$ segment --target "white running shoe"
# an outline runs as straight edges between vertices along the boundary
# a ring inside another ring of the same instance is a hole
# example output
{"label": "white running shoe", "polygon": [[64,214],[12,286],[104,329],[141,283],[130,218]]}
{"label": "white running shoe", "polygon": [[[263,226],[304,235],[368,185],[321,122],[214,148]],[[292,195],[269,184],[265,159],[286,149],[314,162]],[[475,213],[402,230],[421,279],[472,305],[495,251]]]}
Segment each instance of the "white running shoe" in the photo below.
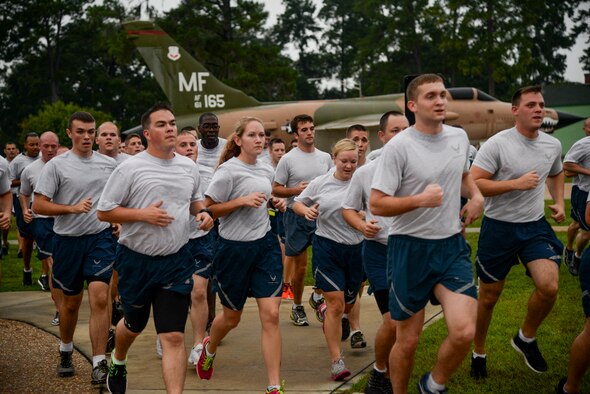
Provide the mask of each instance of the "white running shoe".
{"label": "white running shoe", "polygon": [[188,360],[188,362],[194,364],[192,365],[196,365],[201,355],[203,348],[203,347],[202,343],[198,343],[197,345],[193,347],[190,353]]}

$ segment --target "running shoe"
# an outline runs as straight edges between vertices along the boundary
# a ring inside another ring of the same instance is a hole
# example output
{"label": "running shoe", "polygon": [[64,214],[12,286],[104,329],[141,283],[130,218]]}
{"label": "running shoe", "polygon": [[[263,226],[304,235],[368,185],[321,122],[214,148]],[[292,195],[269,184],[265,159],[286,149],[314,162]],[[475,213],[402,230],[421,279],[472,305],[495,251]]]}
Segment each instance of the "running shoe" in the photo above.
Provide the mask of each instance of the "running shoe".
{"label": "running shoe", "polygon": [[486,357],[476,357],[472,355],[471,362],[470,376],[475,379],[487,378]]}
{"label": "running shoe", "polygon": [[214,370],[213,364],[215,356],[207,356],[206,345],[210,341],[210,337],[206,337],[203,342],[202,347],[202,351],[196,366],[196,370],[198,375],[200,379],[208,380],[212,377]]}
{"label": "running shoe", "polygon": [[57,367],[57,375],[60,377],[70,377],[74,375],[75,371],[72,358],[73,351],[60,351],[60,359],[59,363]]}
{"label": "running shoe", "polygon": [[43,291],[48,291],[50,290],[49,283],[48,275],[41,275],[38,280],[37,282],[40,286]]}
{"label": "running shoe", "polygon": [[345,341],[350,335],[351,330],[349,318],[343,316],[342,319],[341,324],[342,322],[342,332],[341,341]]}
{"label": "running shoe", "polygon": [[563,262],[568,266],[570,265],[573,260],[573,256],[575,255],[574,251],[566,248],[564,248]]}
{"label": "running shoe", "polygon": [[548,368],[547,364],[540,351],[536,339],[532,342],[528,343],[520,339],[518,332],[512,340],[511,339],[511,344],[514,349],[523,355],[526,364],[529,368],[535,372],[539,373],[546,372]]}
{"label": "running shoe", "polygon": [[160,359],[162,359],[163,355],[163,352],[160,339],[158,334],[156,341],[156,356]]}
{"label": "running shoe", "polygon": [[283,286],[282,299],[288,299],[289,295],[289,285],[286,283],[285,282]]}
{"label": "running shoe", "polygon": [[354,348],[365,348],[367,345],[367,343],[362,332],[360,331],[356,331],[356,332],[352,334],[350,339],[351,347]]}
{"label": "running shoe", "polygon": [[126,368],[126,364],[120,365],[111,362],[106,382],[109,393],[114,394],[125,394],[127,387],[127,379],[126,377],[127,373]]}
{"label": "running shoe", "polygon": [[26,286],[31,286],[32,284],[32,271],[23,271],[23,285]]}
{"label": "running shoe", "polygon": [[316,317],[319,322],[323,322],[323,317],[321,313],[320,312],[320,305],[325,304],[325,300],[323,296],[317,301],[314,300],[314,296],[315,292],[311,292],[313,293],[310,296],[309,303],[312,309],[315,311]]}
{"label": "running shoe", "polygon": [[188,362],[196,366],[200,357],[203,347],[202,343],[198,343],[197,345],[192,348],[188,359]]}
{"label": "running shoe", "polygon": [[433,391],[429,390],[427,384],[428,378],[430,374],[431,373],[426,373],[418,382],[417,387],[418,385],[418,392],[421,394],[444,394],[449,392],[446,388],[440,391],[437,390]]}
{"label": "running shoe", "polygon": [[369,376],[367,384],[365,388],[364,394],[393,394],[391,383],[386,374],[386,373],[379,372],[373,368]]}
{"label": "running shoe", "polygon": [[99,384],[103,384],[106,383],[106,379],[109,372],[109,369],[108,364],[106,359],[102,360],[102,362],[101,360],[97,366],[93,368],[91,375],[91,384],[95,385]]}
{"label": "running shoe", "polygon": [[566,394],[565,389],[564,387],[567,382],[567,377],[563,377],[558,383],[555,389],[556,394]]}
{"label": "running shoe", "polygon": [[111,328],[109,328],[108,339],[107,338],[106,354],[111,354],[115,347],[115,329]]}
{"label": "running shoe", "polygon": [[119,320],[123,318],[124,316],[124,312],[123,307],[121,302],[113,299],[112,304],[112,316],[111,323],[114,327],[118,324]]}
{"label": "running shoe", "polygon": [[291,310],[291,312],[290,317],[293,322],[294,325],[299,326],[307,326],[309,325],[307,317],[303,306],[299,306],[294,306]]}
{"label": "running shoe", "polygon": [[286,299],[290,300],[293,300],[294,298],[293,288],[291,284],[289,284],[288,287],[288,298]]}
{"label": "running shoe", "polygon": [[8,256],[9,246],[8,244],[7,244],[2,246],[2,255],[6,256],[7,254]]}
{"label": "running shoe", "polygon": [[581,257],[577,257],[574,253],[574,255],[572,259],[569,263],[568,265],[568,269],[571,275],[576,276],[580,275],[579,274],[579,269],[581,261]]}
{"label": "running shoe", "polygon": [[340,358],[340,359],[334,362],[332,362],[331,369],[331,379],[335,381],[341,381],[346,379],[351,373],[346,367],[342,358]]}
{"label": "running shoe", "polygon": [[284,394],[284,381],[283,381],[280,386],[279,388],[268,389],[268,387],[266,391],[266,394]]}
{"label": "running shoe", "polygon": [[59,313],[60,312],[56,311],[54,317],[51,322],[51,325],[54,326],[59,326],[60,322]]}

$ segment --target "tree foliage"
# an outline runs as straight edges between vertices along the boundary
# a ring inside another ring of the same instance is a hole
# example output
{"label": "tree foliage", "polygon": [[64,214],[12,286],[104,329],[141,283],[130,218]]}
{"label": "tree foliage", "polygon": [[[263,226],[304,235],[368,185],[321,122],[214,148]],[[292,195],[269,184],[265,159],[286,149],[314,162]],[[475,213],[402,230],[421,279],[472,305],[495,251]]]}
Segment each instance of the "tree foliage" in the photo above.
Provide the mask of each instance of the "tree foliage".
{"label": "tree foliage", "polygon": [[97,128],[102,123],[106,121],[112,121],[112,117],[110,114],[90,108],[81,106],[71,103],[66,104],[60,101],[57,101],[51,104],[45,104],[36,114],[28,116],[21,124],[21,131],[19,141],[23,141],[25,133],[32,132],[37,132],[39,135],[45,131],[54,131],[59,137],[60,144],[64,146],[71,147],[71,140],[67,135],[66,130],[68,126],[68,121],[71,115],[75,112],[82,111],[91,113],[95,119]]}

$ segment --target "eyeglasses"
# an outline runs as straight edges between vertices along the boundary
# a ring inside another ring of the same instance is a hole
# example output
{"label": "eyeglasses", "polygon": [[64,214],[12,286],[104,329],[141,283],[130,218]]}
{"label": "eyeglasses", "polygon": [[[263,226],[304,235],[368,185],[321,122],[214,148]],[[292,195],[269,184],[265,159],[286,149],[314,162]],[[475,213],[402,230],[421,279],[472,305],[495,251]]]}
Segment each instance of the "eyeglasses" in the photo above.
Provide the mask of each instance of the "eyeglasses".
{"label": "eyeglasses", "polygon": [[218,129],[220,128],[219,124],[215,123],[205,123],[199,126],[204,129],[209,129],[213,130]]}

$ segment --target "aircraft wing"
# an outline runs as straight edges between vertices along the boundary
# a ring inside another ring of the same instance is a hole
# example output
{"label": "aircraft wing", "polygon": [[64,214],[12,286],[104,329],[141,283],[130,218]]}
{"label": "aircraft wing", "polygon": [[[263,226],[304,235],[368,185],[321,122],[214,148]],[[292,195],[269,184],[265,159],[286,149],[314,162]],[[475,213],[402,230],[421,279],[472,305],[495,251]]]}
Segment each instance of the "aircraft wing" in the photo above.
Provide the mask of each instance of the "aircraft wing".
{"label": "aircraft wing", "polygon": [[316,130],[327,131],[345,131],[350,126],[354,124],[360,124],[368,128],[372,131],[374,130],[378,130],[379,126],[379,120],[384,113],[375,113],[373,114],[366,114],[352,117],[344,118],[325,123],[320,123],[315,125]]}

